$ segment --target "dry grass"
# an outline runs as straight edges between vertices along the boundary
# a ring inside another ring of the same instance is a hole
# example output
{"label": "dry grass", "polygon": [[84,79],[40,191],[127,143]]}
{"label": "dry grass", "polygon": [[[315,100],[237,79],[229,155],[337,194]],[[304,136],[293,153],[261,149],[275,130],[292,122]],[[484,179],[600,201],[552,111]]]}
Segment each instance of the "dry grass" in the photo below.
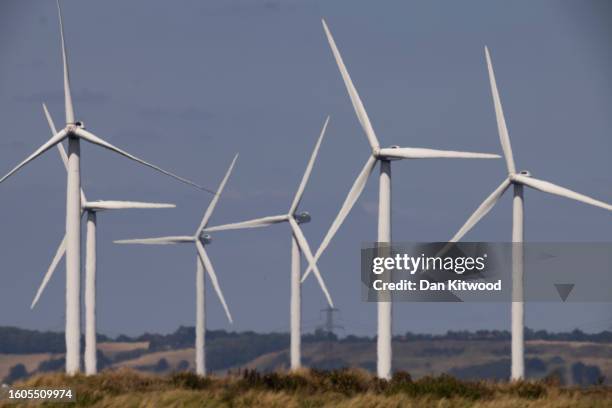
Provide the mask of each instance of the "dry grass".
{"label": "dry grass", "polygon": [[149,342],[99,342],[97,345],[97,349],[103,352],[106,356],[111,357],[118,353],[143,349],[146,350],[149,348]]}
{"label": "dry grass", "polygon": [[185,349],[173,350],[166,351],[152,352],[136,358],[117,363],[115,368],[136,368],[140,366],[154,365],[162,358],[166,359],[171,367],[176,367],[180,362],[184,360],[190,363],[194,360],[195,352],[195,348],[189,348]]}
{"label": "dry grass", "polygon": [[428,377],[412,380],[408,374],[397,373],[391,381],[381,381],[362,370],[343,370],[327,371],[305,370],[291,374],[278,372],[263,374],[253,371],[245,371],[228,376],[203,378],[190,373],[177,373],[167,376],[144,375],[126,369],[115,371],[107,371],[92,377],[79,376],[69,377],[59,374],[38,376],[16,385],[21,388],[35,388],[70,387],[75,391],[79,406],[104,407],[268,407],[291,408],[324,407],[480,407],[494,408],[519,407],[612,407],[612,389],[608,387],[579,388],[565,388],[542,382],[500,383],[459,381],[450,376]]}

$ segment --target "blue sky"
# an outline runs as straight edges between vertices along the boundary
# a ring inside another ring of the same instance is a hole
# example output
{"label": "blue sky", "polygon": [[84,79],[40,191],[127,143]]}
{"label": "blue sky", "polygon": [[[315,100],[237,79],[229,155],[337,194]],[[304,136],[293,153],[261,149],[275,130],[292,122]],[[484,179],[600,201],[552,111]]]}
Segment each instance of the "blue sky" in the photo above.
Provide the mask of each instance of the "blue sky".
{"label": "blue sky", "polygon": [[[216,186],[235,152],[241,152],[235,171],[210,223],[215,224],[286,212],[326,115],[331,114],[330,125],[301,206],[314,218],[303,230],[316,249],[370,151],[324,37],[319,18],[326,17],[382,144],[501,153],[482,48],[490,46],[518,168],[608,202],[612,202],[611,124],[612,88],[611,5],[605,1],[355,1],[247,0],[102,2],[65,0],[63,6],[77,116],[95,133],[138,156],[205,185]],[[178,209],[100,214],[99,219],[99,329],[107,334],[173,331],[178,325],[193,325],[195,314],[195,253],[192,247],[131,247],[112,244],[114,239],[193,233],[211,197],[96,147],[83,146],[83,184],[89,199],[121,199],[175,202]],[[52,150],[0,186],[0,255],[0,324],[45,329],[63,330],[64,284],[63,264],[34,312],[28,306],[64,231],[65,174],[57,153]],[[0,116],[3,128],[0,144],[0,172],[6,172],[50,136],[39,103],[46,101],[57,123],[62,123],[61,71],[58,27],[54,2],[25,2],[6,0],[0,6]],[[213,291],[208,292],[209,327],[260,331],[288,329],[290,235],[286,224],[266,229],[216,234],[209,251],[236,322],[229,326]],[[505,175],[504,163],[499,161],[407,161],[394,164],[393,235],[396,241],[447,240]],[[360,302],[359,251],[362,242],[376,239],[377,182],[374,177],[319,264],[349,333],[373,334],[376,323],[375,306]],[[526,239],[533,241],[612,241],[612,215],[595,208],[529,191],[526,195]],[[404,304],[395,307],[395,333],[509,327],[509,307],[501,304]],[[612,326],[610,304],[528,304],[527,325],[538,328],[600,330]],[[510,201],[508,197],[467,236],[468,240],[509,241],[511,222]],[[318,324],[325,297],[311,278],[304,285],[303,308],[306,331]]]}

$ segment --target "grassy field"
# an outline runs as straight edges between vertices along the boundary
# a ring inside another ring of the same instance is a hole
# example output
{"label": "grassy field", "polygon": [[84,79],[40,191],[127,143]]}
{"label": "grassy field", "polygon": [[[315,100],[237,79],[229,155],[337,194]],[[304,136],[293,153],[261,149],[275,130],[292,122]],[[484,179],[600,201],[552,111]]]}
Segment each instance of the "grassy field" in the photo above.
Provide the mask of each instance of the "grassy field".
{"label": "grassy field", "polygon": [[[394,341],[394,369],[410,372],[414,379],[447,373],[462,379],[477,380],[482,379],[499,380],[508,379],[510,370],[510,341],[468,340],[444,340],[427,340]],[[607,385],[612,385],[612,344],[591,342],[531,340],[526,342],[527,374],[529,379],[540,379],[554,374],[562,378],[563,384],[595,384],[599,379]],[[149,350],[148,342],[102,342],[97,345],[104,356],[113,360],[105,368],[116,369],[129,368],[145,373],[168,374],[174,371],[194,370],[194,348],[181,348],[165,350]],[[303,343],[303,362],[305,366],[322,369],[357,368],[374,371],[376,359],[376,346],[374,342],[318,341]],[[210,369],[220,377],[229,371],[253,369],[263,372],[283,371],[289,367],[289,356],[286,346],[279,349],[254,356],[239,364],[215,366]],[[44,370],[39,370],[39,364],[50,359],[63,358],[62,354],[0,354],[0,382],[8,373],[9,369],[19,363],[23,363],[29,375],[41,374]],[[580,363],[599,370],[587,381],[577,381],[574,369]],[[212,344],[208,351],[212,363],[218,352],[227,352],[228,345],[225,341],[221,344]],[[239,353],[244,350],[238,346],[234,352]],[[57,366],[54,370],[61,371],[63,367]]]}
{"label": "grassy field", "polygon": [[99,342],[97,345],[97,349],[104,353],[107,357],[112,357],[119,353],[132,351],[139,350],[145,350],[149,348],[149,342]]}
{"label": "grassy field", "polygon": [[[61,374],[51,374],[33,377],[25,382],[14,384],[18,388],[36,388],[71,387],[76,393],[78,406],[105,407],[280,407],[284,408],[323,407],[491,407],[499,408],[513,407],[612,407],[612,388],[604,386],[584,388],[561,387],[550,381],[505,383],[459,381],[451,376],[425,377],[413,381],[408,374],[398,372],[391,381],[378,380],[363,370],[302,371],[292,374],[277,372],[265,374],[247,370],[227,376],[204,378],[186,372],[160,376],[142,374],[126,369],[107,371],[92,377],[77,376],[67,377]],[[17,406],[1,403],[0,407]]]}

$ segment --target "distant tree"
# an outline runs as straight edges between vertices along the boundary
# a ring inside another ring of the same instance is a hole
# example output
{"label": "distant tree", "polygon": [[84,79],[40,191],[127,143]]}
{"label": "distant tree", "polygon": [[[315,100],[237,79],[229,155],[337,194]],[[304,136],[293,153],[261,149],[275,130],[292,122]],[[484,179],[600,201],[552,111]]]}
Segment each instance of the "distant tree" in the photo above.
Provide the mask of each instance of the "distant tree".
{"label": "distant tree", "polygon": [[320,329],[316,329],[314,333],[306,334],[302,335],[302,341],[305,343],[309,342],[326,341],[337,341],[338,337],[334,333],[330,332]]}
{"label": "distant tree", "polygon": [[114,340],[117,342],[131,342],[135,341],[135,340],[127,336],[128,335],[121,334]]}
{"label": "distant tree", "polygon": [[601,383],[603,378],[602,373],[599,367],[595,365],[586,365],[581,362],[577,362],[572,365],[571,369],[573,382],[578,385],[595,385]]}
{"label": "distant tree", "polygon": [[470,365],[458,367],[454,367],[449,370],[449,374],[463,380],[479,380],[484,379],[503,380],[508,378],[510,374],[510,359],[500,359],[480,364]]}
{"label": "distant tree", "polygon": [[4,382],[8,384],[12,384],[14,382],[28,377],[28,373],[26,368],[23,364],[19,363],[14,366],[11,367],[8,374],[4,379]]}
{"label": "distant tree", "polygon": [[15,327],[0,327],[0,353],[20,354],[37,353],[61,353],[65,352],[65,341],[63,333],[46,332],[42,332],[31,330],[22,329]]}
{"label": "distant tree", "polygon": [[157,363],[153,369],[153,371],[158,372],[164,372],[168,370],[169,369],[169,365],[168,361],[164,358],[161,358]]}
{"label": "distant tree", "polygon": [[182,360],[178,363],[177,368],[177,370],[180,371],[184,371],[188,370],[190,365],[188,361],[184,360]]}
{"label": "distant tree", "polygon": [[137,349],[125,351],[118,352],[113,355],[111,359],[112,364],[113,363],[117,363],[119,362],[137,358],[149,352],[149,350],[145,348],[141,349]]}
{"label": "distant tree", "polygon": [[97,342],[108,342],[113,340],[109,337],[105,335],[98,333],[96,335]]}
{"label": "distant tree", "polygon": [[375,338],[371,338],[366,336],[361,336],[349,335],[339,340],[341,341],[339,342],[348,343],[366,343],[373,342]]}
{"label": "distant tree", "polygon": [[112,364],[112,360],[105,355],[101,350],[97,350],[96,355],[98,367],[100,370],[111,365]]}
{"label": "distant tree", "polygon": [[542,360],[538,358],[529,358],[527,359],[526,360],[526,370],[529,376],[529,374],[545,373],[547,370],[547,364]]}
{"label": "distant tree", "polygon": [[51,359],[43,361],[38,365],[37,371],[40,372],[44,372],[63,371],[65,367],[65,359],[63,358],[59,358],[57,359]]}

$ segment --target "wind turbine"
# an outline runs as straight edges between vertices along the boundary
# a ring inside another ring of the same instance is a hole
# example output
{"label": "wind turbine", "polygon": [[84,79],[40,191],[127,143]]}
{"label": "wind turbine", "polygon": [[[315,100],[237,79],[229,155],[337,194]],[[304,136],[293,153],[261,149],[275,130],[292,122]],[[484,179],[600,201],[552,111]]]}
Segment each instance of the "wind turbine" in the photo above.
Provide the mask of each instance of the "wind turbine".
{"label": "wind turbine", "polygon": [[[513,185],[513,215],[512,242],[521,244],[512,246],[512,270],[511,349],[512,360],[511,367],[511,379],[516,380],[523,379],[525,375],[524,355],[524,262],[522,245],[524,238],[524,186],[530,187],[536,190],[578,201],[612,211],[612,205],[606,203],[543,180],[536,179],[527,171],[517,172],[505,119],[488,48],[484,47],[499,136],[509,176],[486,198],[449,242],[457,242],[483,218],[495,205],[509,187]],[[448,246],[440,252],[445,251]]]}
{"label": "wind turbine", "polygon": [[[405,159],[458,158],[481,159],[499,158],[500,156],[492,154],[466,152],[392,146],[388,148],[381,148],[364,106],[353,83],[326,22],[322,20],[324,30],[343,79],[353,106],[359,121],[366,135],[371,148],[371,153],[363,168],[357,177],[340,210],[315,255],[313,265],[317,262],[364,189],[366,183],[376,164],[380,162],[378,228],[378,243],[391,244],[391,161]],[[379,298],[378,305],[377,368],[378,377],[387,379],[391,377],[391,371],[392,351],[391,347],[392,335],[392,304],[390,299],[383,300]],[[302,278],[302,282],[310,274],[309,268]]]}
{"label": "wind turbine", "polygon": [[67,52],[64,39],[64,34],[61,10],[57,1],[62,52],[66,125],[33,153],[0,179],[1,183],[42,154],[65,139],[68,139],[68,164],[66,214],[66,325],[65,333],[66,343],[66,373],[75,375],[80,369],[80,304],[79,300],[80,284],[80,261],[81,249],[80,244],[81,232],[80,228],[81,210],[80,143],[81,139],[105,148],[147,166],[187,184],[206,191],[203,187],[138,158],[86,130],[82,122],[75,120],[75,114],[72,100],[69,76]]}
{"label": "wind turbine", "polygon": [[[87,375],[97,374],[97,349],[96,298],[97,240],[97,213],[101,211],[129,209],[151,209],[172,208],[177,207],[173,204],[137,202],[127,201],[88,201],[81,188],[81,201],[82,213],[87,215],[86,255],[85,270],[85,309],[86,313],[85,320],[85,351],[84,355],[85,371]],[[30,308],[34,308],[56,269],[59,262],[64,255],[66,248],[66,236],[64,236],[47,271],[32,303]],[[42,105],[52,135],[58,133],[45,104]],[[62,143],[58,143],[57,147],[66,170],[68,169],[68,157]]]}
{"label": "wind turbine", "polygon": [[229,322],[233,324],[233,320],[218,282],[218,279],[211,262],[205,249],[206,245],[211,243],[212,239],[210,235],[204,233],[206,227],[215,208],[219,198],[232,171],[239,154],[236,154],[227,171],[207,209],[200,224],[193,235],[183,236],[169,236],[156,238],[152,238],[121,240],[113,241],[118,244],[134,244],[157,245],[186,244],[194,244],[197,252],[196,262],[197,266],[196,277],[196,328],[195,351],[196,373],[200,375],[206,375],[205,350],[205,333],[206,329],[205,310],[205,281],[204,270],[208,273],[210,279],[224,309]]}
{"label": "wind turbine", "polygon": [[301,298],[300,275],[301,254],[303,253],[310,264],[314,269],[316,277],[329,305],[333,308],[333,301],[319,271],[318,267],[314,263],[311,249],[299,225],[308,222],[312,219],[308,212],[297,212],[300,203],[315,161],[330,118],[327,117],[308,163],[300,184],[289,209],[288,213],[207,228],[206,232],[262,227],[284,222],[288,222],[292,231],[291,242],[291,284],[290,317],[290,368],[295,370],[301,367]]}

